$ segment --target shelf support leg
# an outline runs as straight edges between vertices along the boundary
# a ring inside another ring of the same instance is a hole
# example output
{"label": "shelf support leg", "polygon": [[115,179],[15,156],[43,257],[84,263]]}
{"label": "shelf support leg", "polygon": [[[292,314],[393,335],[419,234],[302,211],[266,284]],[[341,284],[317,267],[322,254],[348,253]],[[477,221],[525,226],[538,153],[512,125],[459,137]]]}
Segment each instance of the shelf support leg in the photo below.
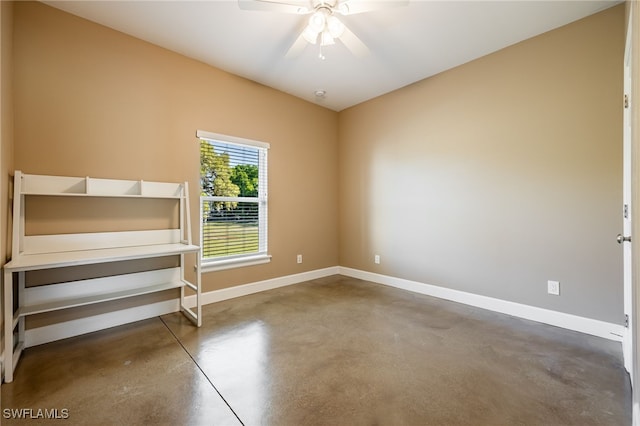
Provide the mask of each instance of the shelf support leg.
{"label": "shelf support leg", "polygon": [[[18,352],[21,352],[21,348],[24,347],[26,331],[25,328],[25,324],[26,320],[24,316],[20,315],[18,319]],[[25,298],[25,272],[18,272],[18,307],[24,304]]]}
{"label": "shelf support leg", "polygon": [[3,296],[4,330],[4,354],[3,356],[4,378],[5,383],[9,383],[13,381],[13,369],[14,365],[13,360],[13,318],[14,314],[13,303],[13,273],[5,271],[3,282]]}
{"label": "shelf support leg", "polygon": [[196,269],[197,267],[196,276],[196,285],[197,289],[196,294],[196,299],[197,327],[200,327],[202,324],[202,317],[201,288],[201,253],[199,250],[196,254]]}

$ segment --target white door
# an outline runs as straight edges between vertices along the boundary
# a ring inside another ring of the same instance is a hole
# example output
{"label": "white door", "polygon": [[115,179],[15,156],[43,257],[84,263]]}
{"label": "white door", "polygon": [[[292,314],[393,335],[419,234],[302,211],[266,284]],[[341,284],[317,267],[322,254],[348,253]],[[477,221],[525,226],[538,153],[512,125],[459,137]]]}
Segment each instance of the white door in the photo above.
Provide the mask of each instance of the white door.
{"label": "white door", "polygon": [[631,117],[632,106],[630,97],[631,91],[631,21],[630,18],[627,36],[624,62],[624,88],[623,151],[623,200],[622,213],[623,219],[622,233],[617,236],[617,241],[622,245],[623,255],[624,297],[624,311],[626,318],[627,328],[623,346],[623,351],[625,367],[633,381],[633,337],[632,320],[633,306],[632,269],[632,252],[631,237],[632,223],[631,204],[632,192],[631,188],[632,180],[631,124]]}

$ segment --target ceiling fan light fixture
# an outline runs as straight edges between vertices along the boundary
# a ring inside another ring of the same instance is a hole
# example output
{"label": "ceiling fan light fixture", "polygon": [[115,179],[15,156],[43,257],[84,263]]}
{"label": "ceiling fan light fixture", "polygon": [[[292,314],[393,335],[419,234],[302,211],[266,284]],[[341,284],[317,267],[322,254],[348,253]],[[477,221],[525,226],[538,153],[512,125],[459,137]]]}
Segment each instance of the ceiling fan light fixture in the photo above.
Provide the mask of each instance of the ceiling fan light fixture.
{"label": "ceiling fan light fixture", "polygon": [[335,16],[330,16],[327,21],[327,29],[333,39],[338,38],[344,33],[345,27],[343,23]]}
{"label": "ceiling fan light fixture", "polygon": [[311,44],[316,44],[318,38],[319,32],[315,31],[309,26],[307,26],[303,32],[302,35],[305,40]]}
{"label": "ceiling fan light fixture", "polygon": [[327,21],[324,11],[318,10],[310,16],[309,21],[308,28],[313,31],[317,34],[324,30]]}

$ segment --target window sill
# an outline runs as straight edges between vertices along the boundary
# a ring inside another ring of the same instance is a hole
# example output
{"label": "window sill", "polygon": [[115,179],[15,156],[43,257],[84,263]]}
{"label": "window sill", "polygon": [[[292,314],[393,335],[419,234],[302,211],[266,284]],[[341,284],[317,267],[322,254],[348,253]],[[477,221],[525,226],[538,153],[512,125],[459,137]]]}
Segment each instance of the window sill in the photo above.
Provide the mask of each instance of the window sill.
{"label": "window sill", "polygon": [[203,261],[201,267],[201,272],[204,273],[224,270],[268,263],[271,261],[271,255],[264,254],[262,255],[248,256],[246,257],[222,260],[214,261]]}

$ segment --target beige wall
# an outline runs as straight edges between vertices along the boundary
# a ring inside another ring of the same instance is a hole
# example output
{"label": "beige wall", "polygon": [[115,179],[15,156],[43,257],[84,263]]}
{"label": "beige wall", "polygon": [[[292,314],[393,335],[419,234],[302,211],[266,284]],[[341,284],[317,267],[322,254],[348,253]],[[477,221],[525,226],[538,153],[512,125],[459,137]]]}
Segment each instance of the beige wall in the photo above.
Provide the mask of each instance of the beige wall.
{"label": "beige wall", "polygon": [[[10,256],[10,241],[11,235],[9,231],[10,204],[9,197],[10,174],[13,170],[13,58],[13,2],[1,1],[0,6],[0,201],[0,258],[3,264]],[[3,316],[0,316],[0,326],[4,323]],[[0,312],[4,311],[1,307]]]}
{"label": "beige wall", "polygon": [[9,259],[10,245],[9,219],[11,208],[9,197],[9,188],[13,171],[13,2],[3,1],[0,5],[0,133],[0,198],[1,202],[0,207],[0,259]]}
{"label": "beige wall", "polygon": [[[269,142],[269,251],[274,257],[270,264],[203,275],[204,291],[337,265],[337,113],[211,67],[169,51],[38,3],[18,2],[15,6],[15,168],[26,173],[190,182],[192,205],[198,206],[199,170],[199,145],[195,135],[197,129]],[[304,264],[296,264],[296,253],[304,254]],[[198,225],[197,211],[194,207],[193,224]],[[194,238],[198,239],[198,227],[194,226]]]}
{"label": "beige wall", "polygon": [[[337,265],[337,114],[320,107],[38,3],[20,2],[15,4],[14,64],[15,70],[15,168],[27,173],[168,181],[189,181],[191,188],[193,238],[198,240],[199,144],[195,134],[198,129],[264,141],[272,144],[269,156],[269,251],[274,257],[270,264],[203,275],[203,290],[207,291]],[[28,328],[158,301],[175,296],[171,293],[156,295],[29,318]],[[51,211],[60,213],[49,218],[37,217],[26,226],[35,232],[68,232],[62,206],[50,205],[51,200],[32,199],[34,211]],[[113,212],[116,220],[110,220],[109,229],[131,229],[131,222],[161,224],[164,219],[145,214],[159,209],[138,210],[131,221],[122,216],[129,206],[114,208],[96,205],[96,210]],[[114,271],[143,270],[154,265],[115,264]],[[299,266],[295,260],[296,253],[303,253],[305,262]],[[39,277],[29,274],[27,282],[38,284]],[[65,271],[81,278],[87,271]],[[95,224],[79,224],[88,228]]]}
{"label": "beige wall", "polygon": [[[14,7],[14,70],[15,154],[9,154],[17,169],[32,173],[191,182],[193,205],[197,203],[198,167],[197,129],[269,142],[269,220],[270,264],[203,275],[205,291],[338,265],[362,269],[617,323],[622,323],[621,253],[614,236],[620,231],[622,114],[620,109],[624,7],[614,8],[344,111],[339,114],[38,3],[17,2]],[[561,297],[546,296],[546,280],[561,280]],[[373,265],[373,254],[381,254],[382,265]],[[305,256],[302,266],[295,263],[297,252]],[[3,155],[10,146],[5,144],[3,126]]]}
{"label": "beige wall", "polygon": [[[622,257],[614,236],[621,230],[622,67],[624,42],[624,8],[623,4],[344,111],[339,115],[340,265],[616,323],[623,322]],[[560,280],[561,297],[546,295],[547,280]],[[381,255],[381,265],[374,265],[374,254]]]}

